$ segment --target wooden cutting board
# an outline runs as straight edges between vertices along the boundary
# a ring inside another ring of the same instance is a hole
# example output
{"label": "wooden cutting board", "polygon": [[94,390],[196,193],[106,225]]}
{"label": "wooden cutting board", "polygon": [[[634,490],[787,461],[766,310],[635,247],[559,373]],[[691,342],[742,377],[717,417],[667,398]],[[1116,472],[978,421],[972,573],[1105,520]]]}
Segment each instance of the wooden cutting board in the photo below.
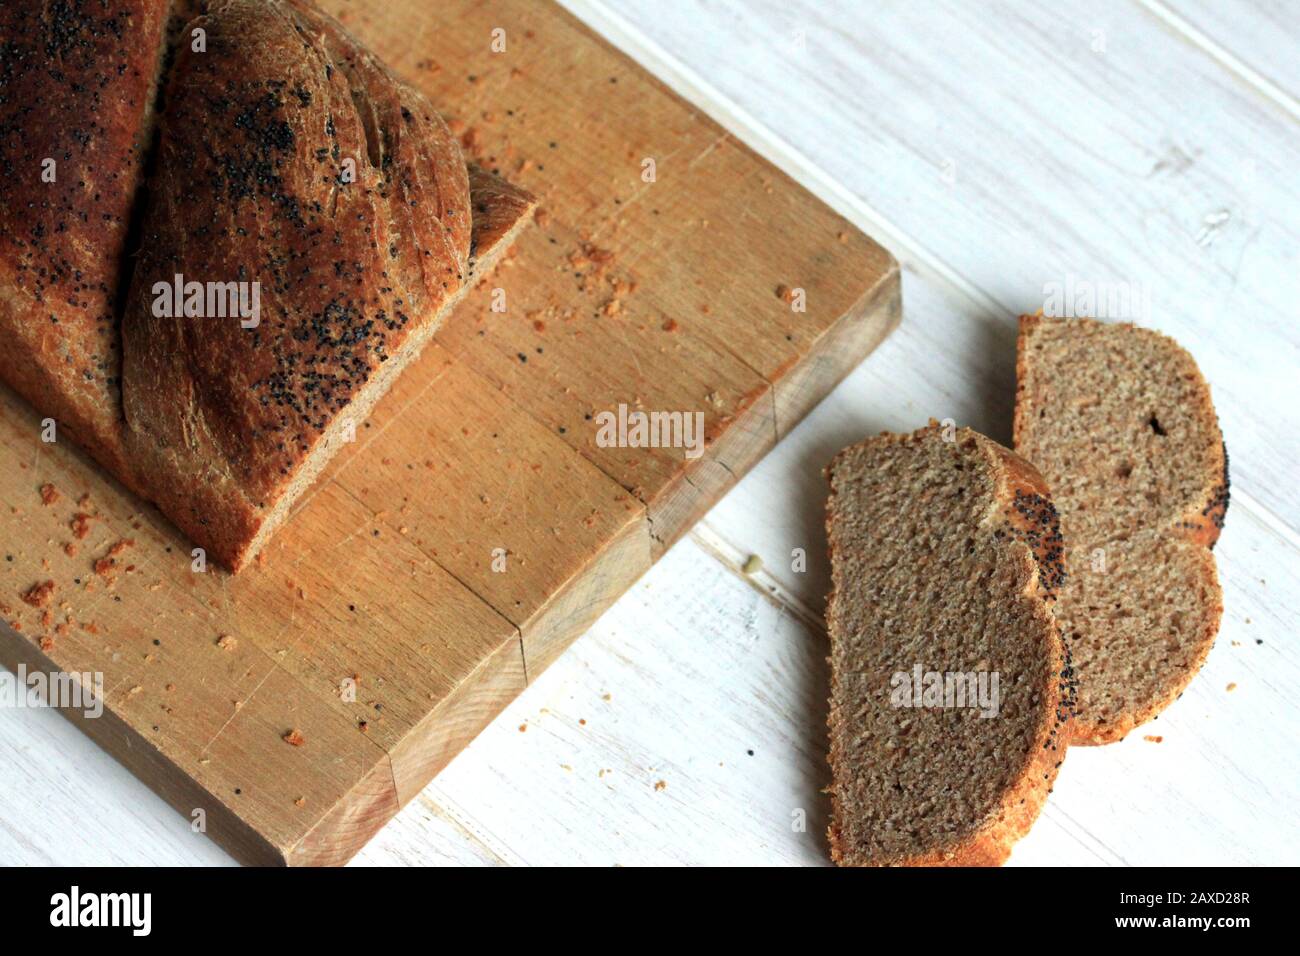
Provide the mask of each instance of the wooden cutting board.
{"label": "wooden cutting board", "polygon": [[[70,446],[42,443],[40,415],[0,388],[0,621],[0,660],[11,669],[103,674],[103,716],[65,715],[240,860],[254,863],[343,864],[892,329],[900,319],[899,269],[889,254],[555,5],[528,0],[368,0],[324,4],[399,72],[427,92],[462,134],[468,151],[541,196],[542,211],[501,270],[466,300],[419,362],[408,370],[255,565],[238,576],[192,569],[188,541]],[[680,447],[619,447],[598,441],[600,414],[627,411],[703,413],[708,446],[699,458]],[[22,595],[46,581],[55,586],[49,604],[29,607]],[[73,534],[79,514],[91,515],[84,539]],[[59,500],[42,503],[46,483]]]}

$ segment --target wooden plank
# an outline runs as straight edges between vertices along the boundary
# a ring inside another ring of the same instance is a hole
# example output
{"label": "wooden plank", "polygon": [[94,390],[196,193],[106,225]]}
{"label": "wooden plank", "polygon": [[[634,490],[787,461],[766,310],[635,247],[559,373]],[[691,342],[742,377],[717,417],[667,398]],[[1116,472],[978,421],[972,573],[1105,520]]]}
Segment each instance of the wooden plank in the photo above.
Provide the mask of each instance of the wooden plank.
{"label": "wooden plank", "polygon": [[[498,273],[475,290],[426,354],[379,405],[256,563],[237,577],[191,567],[189,544],[160,517],[111,483],[71,447],[40,444],[37,415],[0,390],[0,539],[17,542],[0,575],[1,616],[22,630],[0,632],[0,659],[104,673],[108,684],[106,717],[81,722],[86,731],[179,810],[207,809],[208,833],[243,861],[306,864],[344,863],[608,606],[897,321],[898,274],[887,254],[555,7],[521,2],[443,5],[437,16],[411,1],[343,7],[360,35],[463,118],[470,151],[543,194],[549,211]],[[626,447],[597,442],[596,415],[620,407],[704,416],[702,456],[681,445]],[[505,60],[490,51],[486,23],[505,23],[514,39]],[[640,154],[663,160],[654,188],[636,189]],[[44,580],[54,582],[54,604],[32,608],[20,598]],[[808,311],[793,311],[776,291],[785,282],[807,292]],[[85,541],[73,537],[69,522],[78,511],[95,515]],[[603,92],[585,99],[555,95],[574,84]],[[46,482],[60,490],[59,501],[40,504]]]}

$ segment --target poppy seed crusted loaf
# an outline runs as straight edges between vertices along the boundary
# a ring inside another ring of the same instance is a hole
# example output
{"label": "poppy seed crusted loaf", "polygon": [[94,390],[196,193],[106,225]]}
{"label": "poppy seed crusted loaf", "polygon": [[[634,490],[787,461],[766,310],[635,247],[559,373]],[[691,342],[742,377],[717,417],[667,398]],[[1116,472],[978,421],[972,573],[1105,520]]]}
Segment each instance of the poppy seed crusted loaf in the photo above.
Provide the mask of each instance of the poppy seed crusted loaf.
{"label": "poppy seed crusted loaf", "polygon": [[[473,236],[470,176],[457,142],[427,99],[397,79],[329,18],[297,0],[224,0],[195,22],[207,32],[207,52],[181,51],[168,87],[158,167],[143,228],[142,251],[123,323],[125,407],[131,453],[151,496],[178,526],[220,562],[237,571],[286,517],[291,505],[433,334],[445,310],[469,286],[472,252],[480,269],[504,248],[501,235]],[[255,329],[227,317],[158,317],[152,309],[153,287],[175,275],[258,279],[262,314]],[[489,231],[503,208],[513,228],[529,204],[518,191],[476,174],[480,226]],[[350,159],[356,173],[350,181],[341,174]]]}
{"label": "poppy seed crusted loaf", "polygon": [[[428,99],[398,79],[338,24],[305,0],[182,0],[169,7],[163,0],[106,0],[92,4],[16,4],[0,13],[6,47],[0,144],[9,163],[27,171],[47,151],[66,157],[57,188],[23,189],[30,202],[3,201],[0,217],[16,251],[0,270],[0,326],[18,346],[0,351],[0,375],[131,489],[152,501],[212,559],[236,572],[263,546],[299,497],[435,332],[450,307],[497,263],[535,206],[531,195],[466,162],[458,143]],[[49,85],[48,72],[69,74],[52,89],[63,115],[48,122],[32,107]],[[144,183],[144,145],[157,125],[157,147]],[[31,65],[59,41],[67,44],[56,64]],[[138,209],[133,248],[126,248],[131,211]],[[82,136],[76,114],[89,114]]]}
{"label": "poppy seed crusted loaf", "polygon": [[831,487],[827,521],[834,583],[828,611],[832,673],[829,725],[833,809],[829,837],[834,861],[848,865],[998,865],[1037,817],[1065,752],[1073,693],[1068,653],[1058,633],[1051,606],[1063,579],[1060,533],[1046,485],[1031,465],[970,429],[946,430],[934,424],[908,435],[883,434],[842,451],[827,469]]}
{"label": "poppy seed crusted loaf", "polygon": [[1078,671],[1079,699],[1073,742],[1093,744],[1115,742],[1174,702],[1201,666],[1217,634],[1223,606],[1212,549],[1222,527],[1229,497],[1227,454],[1207,385],[1191,356],[1172,340],[1149,329],[1082,319],[1059,320],[1025,315],[1020,321],[1014,438],[1017,452],[1034,462],[1051,484],[1066,538],[1068,579],[1055,609]]}

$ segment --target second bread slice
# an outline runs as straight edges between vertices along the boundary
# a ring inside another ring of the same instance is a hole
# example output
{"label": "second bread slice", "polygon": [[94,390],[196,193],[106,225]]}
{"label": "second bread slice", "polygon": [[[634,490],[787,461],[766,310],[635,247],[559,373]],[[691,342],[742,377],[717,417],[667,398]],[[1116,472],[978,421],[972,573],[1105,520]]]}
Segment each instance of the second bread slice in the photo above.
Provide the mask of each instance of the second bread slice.
{"label": "second bread slice", "polygon": [[1228,503],[1227,457],[1208,387],[1191,356],[1172,340],[1147,328],[1082,319],[1057,320],[1024,316],[1020,322],[1015,449],[1037,465],[1052,486],[1067,544],[1068,582],[1055,609],[1078,670],[1079,696],[1073,743],[1115,742],[1174,702],[1200,667],[1217,635],[1223,602],[1211,548],[1219,535]]}

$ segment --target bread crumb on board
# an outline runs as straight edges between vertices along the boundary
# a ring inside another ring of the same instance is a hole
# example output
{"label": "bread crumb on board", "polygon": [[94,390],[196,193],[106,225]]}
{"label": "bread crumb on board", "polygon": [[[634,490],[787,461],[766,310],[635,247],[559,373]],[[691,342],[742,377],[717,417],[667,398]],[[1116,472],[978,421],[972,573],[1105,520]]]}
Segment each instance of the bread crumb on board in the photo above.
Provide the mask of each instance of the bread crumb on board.
{"label": "bread crumb on board", "polygon": [[44,582],[32,585],[22,596],[22,600],[32,607],[41,608],[47,606],[52,599],[56,585],[51,579]]}
{"label": "bread crumb on board", "polygon": [[216,640],[216,646],[224,651],[233,651],[237,646],[237,639],[229,634],[223,634]]}
{"label": "bread crumb on board", "polygon": [[51,483],[47,482],[41,486],[40,491],[41,499],[44,506],[50,506],[56,503],[60,500],[61,496],[56,487]]}
{"label": "bread crumb on board", "polygon": [[292,729],[283,735],[282,739],[287,743],[295,747],[302,747],[305,743],[305,739],[301,732],[297,729]]}
{"label": "bread crumb on board", "polygon": [[109,578],[118,565],[117,557],[124,551],[134,545],[134,539],[119,539],[103,557],[95,561],[93,567],[94,573],[102,578]]}

